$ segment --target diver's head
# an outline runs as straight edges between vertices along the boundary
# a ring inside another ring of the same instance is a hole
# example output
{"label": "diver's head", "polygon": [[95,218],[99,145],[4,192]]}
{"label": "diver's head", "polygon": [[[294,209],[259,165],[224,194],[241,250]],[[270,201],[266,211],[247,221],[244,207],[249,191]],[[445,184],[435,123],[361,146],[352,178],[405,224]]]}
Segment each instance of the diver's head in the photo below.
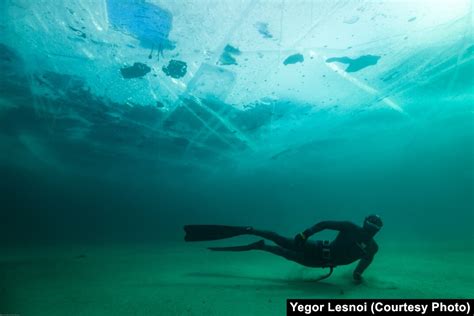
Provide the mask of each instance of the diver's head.
{"label": "diver's head", "polygon": [[382,228],[383,224],[382,220],[381,220],[380,216],[376,215],[370,215],[365,218],[363,226],[364,230],[374,235]]}

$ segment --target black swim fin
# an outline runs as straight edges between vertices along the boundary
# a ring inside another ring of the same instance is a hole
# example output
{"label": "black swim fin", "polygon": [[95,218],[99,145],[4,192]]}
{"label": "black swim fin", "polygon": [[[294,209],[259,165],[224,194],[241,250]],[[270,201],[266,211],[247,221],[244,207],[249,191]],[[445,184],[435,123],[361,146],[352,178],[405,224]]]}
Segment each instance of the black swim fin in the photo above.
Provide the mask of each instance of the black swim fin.
{"label": "black swim fin", "polygon": [[223,239],[232,237],[240,235],[248,234],[252,231],[252,227],[248,226],[236,226],[214,225],[185,225],[184,229],[186,233],[185,237],[185,241],[207,241]]}
{"label": "black swim fin", "polygon": [[207,248],[210,250],[217,251],[246,251],[251,250],[262,249],[265,243],[263,239],[256,242],[246,245],[240,246],[220,247],[211,247]]}

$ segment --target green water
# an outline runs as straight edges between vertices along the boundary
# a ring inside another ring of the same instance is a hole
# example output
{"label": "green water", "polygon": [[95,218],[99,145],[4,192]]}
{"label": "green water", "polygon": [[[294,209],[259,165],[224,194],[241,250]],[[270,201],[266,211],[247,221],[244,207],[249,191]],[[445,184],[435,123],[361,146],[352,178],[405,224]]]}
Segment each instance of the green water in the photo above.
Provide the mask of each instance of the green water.
{"label": "green water", "polygon": [[[96,248],[122,244],[142,250],[144,245],[170,243],[185,252],[182,226],[189,223],[252,225],[292,236],[321,220],[350,220],[360,225],[367,214],[378,213],[386,225],[376,238],[381,249],[393,249],[374,270],[379,282],[384,279],[382,265],[389,266],[394,275],[403,270],[396,257],[418,262],[413,274],[425,273],[425,281],[463,266],[472,259],[474,210],[473,130],[474,78],[472,2],[456,1],[427,7],[425,1],[402,2],[386,1],[305,1],[295,4],[284,1],[193,1],[189,2],[157,1],[107,1],[88,4],[5,0],[1,2],[0,43],[0,242],[8,250],[0,261],[4,283],[2,304],[11,312],[21,312],[22,301],[26,314],[34,312],[40,299],[23,300],[24,288],[12,279],[13,271],[44,271],[44,266],[14,264],[16,249],[29,249],[20,255],[34,261],[44,247],[74,248],[80,245]],[[466,271],[466,276],[432,295],[455,297],[473,297],[463,289],[472,287],[473,271]],[[408,254],[435,256],[441,265],[444,251],[458,251],[445,266],[429,267]],[[380,294],[385,297],[421,296],[414,290],[423,287],[404,274],[411,290]],[[187,262],[178,262],[174,269],[158,258],[152,268],[178,274]],[[169,260],[199,261],[214,260],[202,251]],[[203,314],[203,308],[190,304],[188,312],[175,310],[175,314]],[[279,272],[280,257],[265,262]],[[174,312],[164,303],[148,310]],[[31,280],[40,275],[53,284],[53,275],[31,273]],[[103,266],[84,266],[82,272],[102,270]],[[96,296],[97,301],[110,305],[109,296]],[[265,300],[285,297],[270,291]],[[257,259],[253,276],[263,273]],[[299,296],[312,297],[304,285]],[[129,259],[132,269],[145,269]],[[151,7],[155,13],[148,19],[136,17],[148,15]],[[335,236],[329,232],[322,232],[321,239]],[[334,285],[351,281],[335,278]],[[377,295],[360,291],[357,297]],[[145,65],[139,69],[128,68],[136,63]],[[185,291],[199,288],[188,284]],[[202,284],[213,280],[200,278]],[[62,311],[70,311],[66,302]]]}

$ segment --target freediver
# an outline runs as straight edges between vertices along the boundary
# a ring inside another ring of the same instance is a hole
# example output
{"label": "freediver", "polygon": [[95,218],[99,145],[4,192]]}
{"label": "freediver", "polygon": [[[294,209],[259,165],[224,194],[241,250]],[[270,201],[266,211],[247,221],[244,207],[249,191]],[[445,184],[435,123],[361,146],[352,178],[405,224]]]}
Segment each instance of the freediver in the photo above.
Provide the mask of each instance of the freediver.
{"label": "freediver", "polygon": [[[358,264],[353,273],[354,281],[362,282],[362,274],[371,263],[378,250],[378,246],[374,239],[374,237],[384,224],[378,215],[370,215],[365,218],[362,227],[348,221],[322,221],[296,235],[293,239],[285,237],[273,232],[255,229],[250,226],[198,225],[185,225],[185,241],[205,241],[222,239],[242,235],[255,235],[274,242],[276,246],[266,244],[263,239],[249,245],[229,247],[211,247],[207,249],[215,251],[237,251],[260,250],[269,252],[308,267],[330,268],[330,272],[318,280],[329,277],[336,266],[349,264],[359,260]],[[337,237],[333,241],[323,240],[312,241],[308,239],[313,235],[326,229],[338,231]]]}

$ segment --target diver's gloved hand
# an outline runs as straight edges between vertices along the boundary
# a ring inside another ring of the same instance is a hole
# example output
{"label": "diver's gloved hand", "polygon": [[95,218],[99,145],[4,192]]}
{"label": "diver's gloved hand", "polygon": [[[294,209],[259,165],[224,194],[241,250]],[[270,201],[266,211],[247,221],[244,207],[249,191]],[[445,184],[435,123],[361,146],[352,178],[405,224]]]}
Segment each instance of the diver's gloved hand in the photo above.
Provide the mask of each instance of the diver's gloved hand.
{"label": "diver's gloved hand", "polygon": [[353,274],[353,279],[357,282],[359,283],[362,282],[362,277],[361,273],[360,273],[356,271],[354,271]]}
{"label": "diver's gloved hand", "polygon": [[294,239],[295,243],[298,247],[302,247],[305,243],[307,239],[307,238],[304,232],[297,234]]}

